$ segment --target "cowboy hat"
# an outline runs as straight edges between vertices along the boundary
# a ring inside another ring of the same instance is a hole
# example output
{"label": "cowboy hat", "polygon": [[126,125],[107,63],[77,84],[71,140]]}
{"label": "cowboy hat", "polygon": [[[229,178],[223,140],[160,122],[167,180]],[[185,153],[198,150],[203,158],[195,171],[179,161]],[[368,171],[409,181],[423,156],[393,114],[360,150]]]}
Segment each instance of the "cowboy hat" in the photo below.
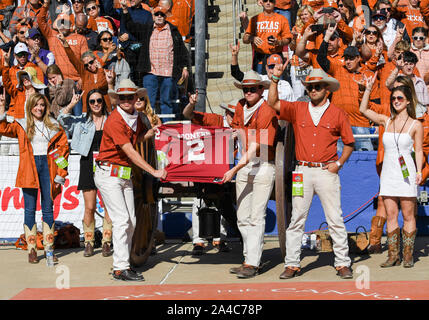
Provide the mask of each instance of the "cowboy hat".
{"label": "cowboy hat", "polygon": [[301,82],[305,85],[315,83],[326,83],[328,86],[327,90],[331,92],[334,92],[338,90],[340,86],[340,84],[338,80],[330,76],[325,72],[321,69],[316,68],[312,70],[305,80]]}
{"label": "cowboy hat", "polygon": [[119,99],[119,95],[128,95],[135,94],[140,98],[147,95],[147,90],[144,88],[140,88],[135,85],[134,82],[129,79],[124,79],[120,81],[120,82],[115,91],[110,89],[108,90],[108,94],[110,98],[118,100]]}
{"label": "cowboy hat", "polygon": [[235,99],[227,103],[222,103],[219,105],[220,107],[221,108],[232,113],[235,113],[235,108],[237,105],[239,101],[239,99]]}
{"label": "cowboy hat", "polygon": [[234,84],[237,88],[241,89],[246,86],[255,86],[260,85],[264,87],[264,89],[268,89],[270,85],[270,81],[263,81],[261,76],[256,72],[252,70],[246,72],[242,81],[240,82],[235,81]]}
{"label": "cowboy hat", "polygon": [[23,85],[22,82],[21,78],[23,75],[27,75],[31,81],[32,85],[35,89],[43,89],[47,88],[47,86],[37,78],[37,70],[32,67],[27,67],[23,70],[18,71],[16,76],[18,80],[18,83],[16,87],[18,88]]}

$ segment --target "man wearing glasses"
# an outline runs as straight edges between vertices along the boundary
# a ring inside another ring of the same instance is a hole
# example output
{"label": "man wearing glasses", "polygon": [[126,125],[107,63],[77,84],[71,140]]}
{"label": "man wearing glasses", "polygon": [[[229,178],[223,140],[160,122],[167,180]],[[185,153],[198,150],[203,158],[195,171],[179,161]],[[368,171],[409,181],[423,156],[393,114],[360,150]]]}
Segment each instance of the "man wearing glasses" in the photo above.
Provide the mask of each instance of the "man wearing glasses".
{"label": "man wearing glasses", "polygon": [[236,175],[237,217],[237,225],[243,238],[243,249],[244,263],[239,267],[231,268],[230,273],[236,274],[238,278],[250,278],[259,275],[264,241],[266,209],[274,185],[275,173],[274,155],[275,151],[275,139],[278,123],[275,111],[268,106],[262,96],[264,89],[268,88],[270,82],[262,80],[259,74],[252,70],[244,74],[242,82],[234,82],[235,86],[243,91],[244,99],[240,100],[236,107],[231,127],[238,130],[238,136],[241,140],[242,156],[236,165],[224,174],[222,183],[230,182]]}
{"label": "man wearing glasses", "polygon": [[[329,101],[328,96],[339,89],[340,83],[320,69],[314,69],[303,82],[310,98],[311,102],[289,102],[278,99],[277,80],[281,75],[283,71],[282,65],[278,64],[274,69],[273,78],[270,84],[268,105],[280,115],[279,119],[288,121],[293,125],[295,140],[296,164],[295,171],[301,175],[302,187],[301,192],[292,195],[292,218],[286,233],[286,244],[285,271],[280,275],[280,279],[289,279],[300,274],[301,270],[300,259],[302,239],[305,228],[305,224],[314,194],[319,196],[325,214],[333,244],[335,259],[334,265],[338,275],[342,278],[346,279],[354,277],[350,268],[351,260],[348,255],[349,250],[347,238],[347,233],[342,216],[341,203],[341,187],[338,172],[350,156],[353,150],[354,138],[348,118],[344,112]],[[344,143],[344,148],[340,158],[338,158],[336,144],[340,136]]]}
{"label": "man wearing glasses", "polygon": [[[75,81],[75,82],[79,91],[81,88],[80,76],[76,69],[70,61],[61,42],[58,38],[58,34],[62,34],[76,57],[81,57],[84,52],[88,51],[88,45],[85,37],[79,34],[70,32],[72,29],[70,20],[64,19],[58,19],[56,24],[55,29],[49,25],[48,26],[47,16],[50,3],[50,0],[44,0],[44,3],[37,17],[40,31],[48,43],[49,48],[53,53],[56,59],[56,63],[62,71],[64,78],[69,78]],[[73,115],[80,115],[82,112],[82,104],[80,101],[73,110]]]}
{"label": "man wearing glasses", "polygon": [[[160,95],[160,114],[178,114],[176,103],[173,100],[177,82],[181,79],[186,80],[189,75],[187,68],[188,64],[188,53],[183,41],[182,37],[177,28],[166,20],[166,9],[158,6],[154,10],[154,24],[141,24],[133,21],[127,7],[126,0],[121,0],[121,4],[123,11],[127,29],[132,34],[142,43],[139,56],[137,71],[143,73],[143,86],[147,89],[150,102],[152,106],[156,106],[156,98],[159,91]],[[173,120],[173,118],[164,118],[163,121],[168,121]]]}
{"label": "man wearing glasses", "polygon": [[134,148],[137,143],[152,137],[154,133],[152,129],[148,131],[135,108],[136,101],[145,95],[145,88],[138,88],[129,78],[120,82],[116,90],[109,90],[109,95],[113,102],[118,104],[108,118],[105,124],[99,154],[96,160],[96,169],[94,177],[95,184],[100,191],[113,224],[113,244],[114,248],[113,259],[113,279],[128,281],[144,281],[143,275],[130,268],[130,253],[133,235],[136,224],[132,178],[130,176],[132,163],[157,178],[166,178],[167,172],[163,169],[157,170],[150,166]]}
{"label": "man wearing glasses", "polygon": [[288,45],[292,38],[288,21],[285,17],[275,12],[274,11],[276,0],[261,0],[263,8],[263,12],[251,18],[243,38],[243,43],[248,44],[252,44],[252,48],[254,52],[254,56],[252,65],[252,69],[261,74],[265,74],[265,59],[270,55],[276,53],[281,54],[284,46]]}

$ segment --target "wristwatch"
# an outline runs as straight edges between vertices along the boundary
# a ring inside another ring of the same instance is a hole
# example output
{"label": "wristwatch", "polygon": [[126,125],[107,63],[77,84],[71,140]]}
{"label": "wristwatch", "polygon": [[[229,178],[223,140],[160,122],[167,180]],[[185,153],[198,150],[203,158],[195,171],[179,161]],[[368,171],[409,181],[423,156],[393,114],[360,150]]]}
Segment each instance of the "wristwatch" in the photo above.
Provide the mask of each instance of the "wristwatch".
{"label": "wristwatch", "polygon": [[341,168],[342,168],[342,164],[338,161],[335,162],[338,167]]}

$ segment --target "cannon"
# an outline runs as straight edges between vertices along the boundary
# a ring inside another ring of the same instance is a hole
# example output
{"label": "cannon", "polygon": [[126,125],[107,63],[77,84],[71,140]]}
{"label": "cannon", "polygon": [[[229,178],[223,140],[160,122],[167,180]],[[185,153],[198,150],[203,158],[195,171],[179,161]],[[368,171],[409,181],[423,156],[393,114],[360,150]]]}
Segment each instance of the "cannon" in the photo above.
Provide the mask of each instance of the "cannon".
{"label": "cannon", "polygon": [[[158,199],[169,197],[195,197],[202,198],[206,203],[210,203],[217,208],[232,228],[238,232],[236,212],[234,205],[236,199],[234,182],[224,184],[196,183],[189,182],[175,183],[160,183],[150,175],[134,165],[132,171],[132,179],[134,187],[136,218],[136,227],[133,238],[130,257],[130,264],[137,267],[144,265],[151,253],[154,241],[154,234],[157,228],[158,218]],[[293,129],[291,124],[285,121],[279,121],[279,129],[277,133],[276,154],[275,162],[276,168],[276,177],[271,199],[276,201],[276,214],[279,245],[282,258],[284,258],[286,250],[285,243],[285,232],[291,217],[292,204],[291,179],[294,163],[295,155]],[[153,140],[139,144],[136,149],[148,163],[155,167],[157,163],[155,145]]]}

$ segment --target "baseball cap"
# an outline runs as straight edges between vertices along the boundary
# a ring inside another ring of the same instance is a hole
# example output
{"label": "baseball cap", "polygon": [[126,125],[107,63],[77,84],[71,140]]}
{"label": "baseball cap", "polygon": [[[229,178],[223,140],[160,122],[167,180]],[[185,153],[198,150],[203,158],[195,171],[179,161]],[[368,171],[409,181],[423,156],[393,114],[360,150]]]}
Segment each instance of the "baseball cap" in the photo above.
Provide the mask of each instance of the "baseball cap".
{"label": "baseball cap", "polygon": [[283,60],[280,55],[276,54],[273,54],[269,56],[266,63],[268,65],[283,64]]}
{"label": "baseball cap", "polygon": [[40,36],[41,34],[37,28],[31,28],[29,31],[29,35],[28,37],[32,39],[34,36],[38,35]]}
{"label": "baseball cap", "polygon": [[164,13],[165,14],[166,14],[168,10],[167,9],[167,8],[159,6],[157,6],[154,10],[153,12],[155,13],[160,12]]}
{"label": "baseball cap", "polygon": [[20,42],[14,47],[14,53],[17,54],[21,52],[24,52],[29,53],[28,47],[24,44],[25,43]]}
{"label": "baseball cap", "polygon": [[372,14],[372,19],[376,17],[385,17],[383,18],[387,19],[387,16],[385,12],[383,11],[378,10]]}
{"label": "baseball cap", "polygon": [[358,48],[354,46],[350,46],[346,48],[343,54],[343,57],[353,57],[360,56],[360,53]]}

